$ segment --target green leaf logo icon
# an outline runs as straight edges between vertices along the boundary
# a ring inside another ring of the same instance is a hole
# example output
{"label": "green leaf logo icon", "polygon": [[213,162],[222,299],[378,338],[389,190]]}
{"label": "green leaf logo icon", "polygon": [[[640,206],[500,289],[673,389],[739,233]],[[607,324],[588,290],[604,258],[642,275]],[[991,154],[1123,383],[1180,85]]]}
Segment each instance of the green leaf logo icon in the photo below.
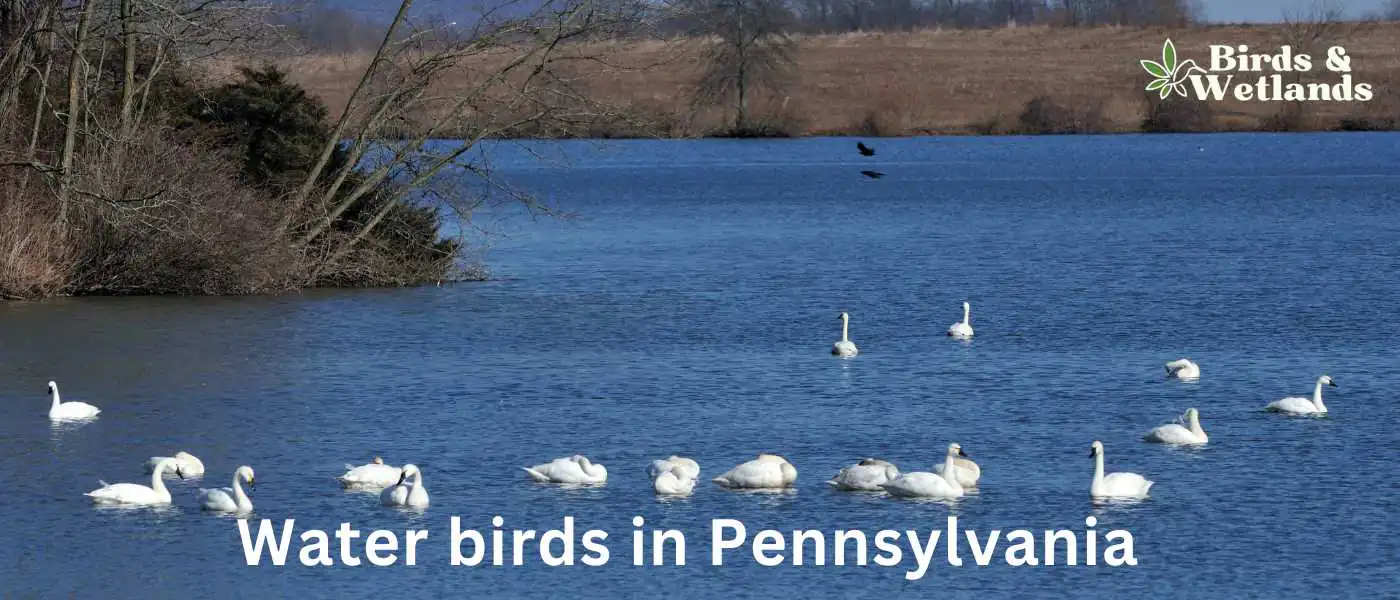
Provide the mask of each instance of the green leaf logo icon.
{"label": "green leaf logo icon", "polygon": [[1174,92],[1183,97],[1187,97],[1186,81],[1193,72],[1208,72],[1189,59],[1178,62],[1176,49],[1174,44],[1168,37],[1162,46],[1161,63],[1150,60],[1141,60],[1140,64],[1146,72],[1155,79],[1146,86],[1145,91],[1157,91],[1160,98],[1165,99]]}

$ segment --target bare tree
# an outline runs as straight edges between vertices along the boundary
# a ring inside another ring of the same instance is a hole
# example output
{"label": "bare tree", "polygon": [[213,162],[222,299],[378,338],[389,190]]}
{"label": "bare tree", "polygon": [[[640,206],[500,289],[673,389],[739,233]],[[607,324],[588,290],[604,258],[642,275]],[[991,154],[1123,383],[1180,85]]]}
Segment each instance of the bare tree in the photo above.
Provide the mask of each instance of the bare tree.
{"label": "bare tree", "polygon": [[[509,2],[475,17],[468,28],[443,36],[442,25],[414,26],[403,18],[412,0],[402,0],[399,11],[327,140],[320,159],[291,200],[306,220],[294,228],[301,245],[328,245],[330,249],[322,267],[333,268],[382,225],[408,193],[415,193],[415,201],[456,213],[465,220],[477,200],[436,188],[449,168],[477,178],[483,188],[538,208],[533,199],[493,179],[486,157],[475,151],[485,139],[507,135],[529,127],[564,128],[617,116],[612,109],[591,101],[568,66],[582,62],[610,63],[608,57],[580,41],[609,37],[634,22],[641,5],[603,0],[561,0],[521,14],[521,6]],[[353,209],[372,199],[379,203],[351,233],[338,235],[331,226]],[[332,169],[329,157],[341,148],[345,159]],[[469,82],[465,88],[446,88],[459,81]],[[433,142],[445,138],[457,138],[450,142]]]}
{"label": "bare tree", "polygon": [[748,126],[750,102],[756,92],[763,90],[776,91],[781,89],[794,66],[792,38],[786,32],[792,16],[780,0],[699,0],[690,7],[698,25],[697,32],[709,38],[704,57],[704,66],[693,101],[696,106],[715,105],[731,107],[734,113],[733,127],[737,132]]}
{"label": "bare tree", "polygon": [[[1353,31],[1354,25],[1345,23],[1343,10],[1330,0],[1317,0],[1306,9],[1285,11],[1283,17],[1282,42],[1292,47],[1295,53],[1312,55],[1315,60],[1320,60],[1326,47],[1337,40],[1349,36]],[[1306,101],[1285,102],[1269,128],[1283,130],[1297,130],[1305,127],[1308,119]],[[1283,74],[1286,84],[1303,84],[1304,72],[1294,70]]]}

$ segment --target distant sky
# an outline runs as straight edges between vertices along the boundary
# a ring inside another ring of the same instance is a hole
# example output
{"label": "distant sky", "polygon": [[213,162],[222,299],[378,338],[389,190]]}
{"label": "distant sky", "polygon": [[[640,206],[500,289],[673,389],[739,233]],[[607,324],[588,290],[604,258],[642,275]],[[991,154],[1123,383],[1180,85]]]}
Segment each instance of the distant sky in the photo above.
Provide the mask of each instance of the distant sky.
{"label": "distant sky", "polygon": [[[1318,0],[1200,0],[1205,12],[1205,19],[1220,22],[1256,22],[1279,21],[1286,12],[1305,13],[1313,6],[1319,4]],[[1321,0],[1321,5],[1339,8],[1348,16],[1354,18],[1378,11],[1386,4],[1386,0]]]}

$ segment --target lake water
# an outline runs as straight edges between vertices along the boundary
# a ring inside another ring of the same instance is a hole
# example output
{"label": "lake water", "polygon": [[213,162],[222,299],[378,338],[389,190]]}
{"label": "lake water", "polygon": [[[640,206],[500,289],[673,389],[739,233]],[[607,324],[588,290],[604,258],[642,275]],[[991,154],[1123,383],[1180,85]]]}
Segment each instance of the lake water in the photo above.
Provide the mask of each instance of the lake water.
{"label": "lake water", "polygon": [[[479,222],[501,235],[489,255],[495,281],[401,290],[317,291],[285,297],[82,299],[0,305],[0,597],[337,597],[863,598],[884,596],[1105,598],[1392,597],[1400,587],[1400,460],[1400,318],[1400,135],[1347,134],[876,140],[877,156],[860,158],[852,140],[567,143],[542,146],[543,164],[509,143],[493,153],[501,173],[578,218],[531,222],[508,210],[483,212]],[[978,533],[1031,529],[1039,549],[1044,529],[1069,529],[1081,535],[1079,566],[1007,567],[1004,538],[990,566],[975,566],[965,539],[958,568],[939,553],[923,579],[907,581],[913,558],[898,566],[758,566],[745,546],[710,566],[710,519],[739,519],[749,529],[942,530],[949,514]],[[200,513],[194,489],[226,485],[240,463],[256,468],[255,518],[295,519],[299,528],[429,529],[415,566],[304,567],[245,566],[236,520]],[[550,530],[572,515],[578,528],[610,531],[606,566],[544,567],[531,543],[520,566],[450,567],[450,517],[487,531],[495,514],[510,528]],[[925,471],[956,441],[984,467],[980,492],[950,505],[835,492],[823,483],[841,467],[871,455]],[[182,449],[202,457],[209,471],[202,481],[173,481],[174,506],[164,510],[96,510],[83,495],[101,480],[149,483],[143,460]],[[341,491],[332,477],[375,456],[421,465],[433,504],[421,515],[380,507],[376,497]],[[783,453],[801,473],[794,494],[723,492],[707,480],[760,451]],[[1157,482],[1144,503],[1095,507],[1088,497],[1094,439],[1105,442],[1109,471],[1136,471]],[[519,468],[578,452],[606,465],[612,477],[602,488],[570,491],[530,483]],[[687,534],[686,566],[631,566],[631,520]],[[699,459],[703,481],[688,499],[660,501],[650,491],[645,464],[675,452]],[[1196,406],[1212,441],[1199,451],[1143,444],[1142,433]],[[1100,554],[1110,529],[1131,531],[1138,566],[1084,566],[1085,518],[1096,516]],[[1272,399],[1309,394],[1324,372],[1339,384],[1327,390],[1328,419],[1296,419],[1261,411]],[[104,412],[88,425],[50,428],[44,385],[57,379],[65,399],[97,403]],[[850,361],[829,356],[843,309],[862,353]],[[1164,380],[1162,363],[1186,355],[1203,365],[1198,384]],[[961,344],[942,335],[970,300],[976,341]],[[889,174],[876,182],[858,174],[867,167]]]}

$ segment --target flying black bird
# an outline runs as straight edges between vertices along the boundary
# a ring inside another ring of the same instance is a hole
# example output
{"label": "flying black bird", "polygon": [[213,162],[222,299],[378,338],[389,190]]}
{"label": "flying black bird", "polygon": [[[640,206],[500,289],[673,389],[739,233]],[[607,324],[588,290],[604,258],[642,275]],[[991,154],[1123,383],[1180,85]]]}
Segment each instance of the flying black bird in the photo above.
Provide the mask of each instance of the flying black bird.
{"label": "flying black bird", "polygon": [[881,172],[870,170],[864,170],[860,172],[867,177],[874,179],[878,179],[884,176],[885,174]]}
{"label": "flying black bird", "polygon": [[862,156],[872,156],[876,153],[874,149],[865,145],[861,142],[857,141],[857,148]]}

